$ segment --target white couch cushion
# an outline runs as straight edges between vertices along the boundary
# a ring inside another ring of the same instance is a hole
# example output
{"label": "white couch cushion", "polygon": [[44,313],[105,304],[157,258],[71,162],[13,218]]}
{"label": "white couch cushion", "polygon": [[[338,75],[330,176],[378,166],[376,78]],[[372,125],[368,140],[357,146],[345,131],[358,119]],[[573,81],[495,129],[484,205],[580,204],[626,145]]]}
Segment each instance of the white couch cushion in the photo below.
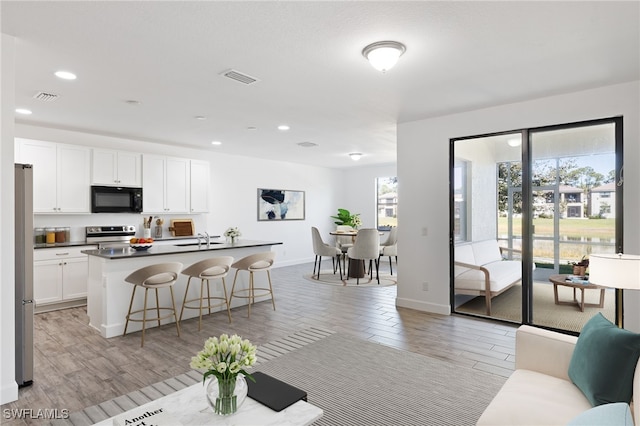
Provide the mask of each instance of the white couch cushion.
{"label": "white couch cushion", "polygon": [[[454,250],[455,254],[455,261],[469,264],[476,265],[475,260],[473,253],[472,244],[462,244],[460,245],[456,245]],[[457,276],[464,272],[470,269],[455,265],[454,268],[454,276]]]}
{"label": "white couch cushion", "polygon": [[[521,261],[500,261],[482,265],[490,272],[490,281],[491,291],[498,292],[513,284],[515,282],[521,279]],[[485,275],[483,271],[469,269],[455,277],[455,284],[456,288],[471,290],[485,290]]]}
{"label": "white couch cushion", "polygon": [[485,241],[472,242],[473,255],[475,259],[475,264],[481,266],[494,262],[498,261],[502,261],[502,256],[498,245],[497,240],[485,240]]}
{"label": "white couch cushion", "polygon": [[542,426],[547,425],[565,425],[581,413],[592,408],[591,404],[578,388],[569,381],[528,370],[515,370],[479,419],[477,425],[495,426],[530,425]]}

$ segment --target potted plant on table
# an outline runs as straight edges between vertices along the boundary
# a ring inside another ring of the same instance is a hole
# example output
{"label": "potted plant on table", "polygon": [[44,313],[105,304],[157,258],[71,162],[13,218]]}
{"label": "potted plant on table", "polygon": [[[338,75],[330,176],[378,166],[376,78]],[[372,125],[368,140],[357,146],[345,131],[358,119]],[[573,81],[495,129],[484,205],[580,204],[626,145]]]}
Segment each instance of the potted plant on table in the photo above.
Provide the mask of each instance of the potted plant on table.
{"label": "potted plant on table", "polygon": [[338,214],[334,216],[331,216],[331,218],[336,219],[335,224],[338,225],[350,226],[355,229],[362,225],[362,220],[361,222],[360,214],[351,214],[349,210],[340,208],[338,210]]}
{"label": "potted plant on table", "polygon": [[581,276],[585,276],[586,274],[586,269],[588,268],[589,264],[589,260],[586,255],[584,256],[583,256],[579,262],[574,262],[572,263],[573,269],[573,275]]}

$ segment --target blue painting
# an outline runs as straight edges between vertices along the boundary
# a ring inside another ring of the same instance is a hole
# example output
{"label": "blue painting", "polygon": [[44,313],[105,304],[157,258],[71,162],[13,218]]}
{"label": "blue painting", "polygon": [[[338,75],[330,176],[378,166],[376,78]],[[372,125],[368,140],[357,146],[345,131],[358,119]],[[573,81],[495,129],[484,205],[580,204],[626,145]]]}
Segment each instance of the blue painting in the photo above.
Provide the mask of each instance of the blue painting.
{"label": "blue painting", "polygon": [[258,221],[265,221],[294,220],[304,220],[305,216],[305,195],[304,191],[281,190],[275,189],[258,189]]}

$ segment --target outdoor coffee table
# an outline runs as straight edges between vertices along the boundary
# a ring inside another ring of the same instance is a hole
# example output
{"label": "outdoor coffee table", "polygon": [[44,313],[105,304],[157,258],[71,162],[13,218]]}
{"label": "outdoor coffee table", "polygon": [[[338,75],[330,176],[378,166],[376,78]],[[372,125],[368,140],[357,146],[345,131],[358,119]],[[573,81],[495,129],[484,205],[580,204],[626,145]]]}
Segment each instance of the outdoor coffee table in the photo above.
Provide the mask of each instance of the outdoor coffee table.
{"label": "outdoor coffee table", "polygon": [[[549,277],[549,281],[553,283],[554,287],[554,301],[556,305],[577,305],[583,313],[585,307],[596,307],[603,308],[604,302],[605,288],[592,284],[575,283],[566,280],[569,275],[565,274],[557,274]],[[559,285],[573,288],[573,301],[558,301],[558,287]],[[584,303],[584,293],[585,289],[593,289],[600,290],[600,297],[599,304],[595,303]],[[576,289],[581,290],[581,297],[580,302],[576,297]]]}

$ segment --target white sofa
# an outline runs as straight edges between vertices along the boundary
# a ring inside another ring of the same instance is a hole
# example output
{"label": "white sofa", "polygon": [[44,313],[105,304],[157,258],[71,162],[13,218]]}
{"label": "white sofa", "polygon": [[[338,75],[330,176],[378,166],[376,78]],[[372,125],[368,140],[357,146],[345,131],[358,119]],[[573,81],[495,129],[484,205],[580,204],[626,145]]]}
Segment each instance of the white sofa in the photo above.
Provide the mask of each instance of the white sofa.
{"label": "white sofa", "polygon": [[[477,423],[478,426],[557,425],[565,425],[577,416],[592,408],[591,404],[581,391],[569,380],[568,371],[577,337],[524,325],[518,328],[516,335],[516,369],[483,413]],[[640,361],[635,370],[632,392],[640,394]],[[640,398],[634,398],[632,412],[636,413],[640,412]]]}
{"label": "white sofa", "polygon": [[486,315],[491,316],[491,299],[507,290],[522,279],[522,262],[518,260],[504,260],[502,252],[506,250],[517,253],[521,251],[508,249],[499,246],[497,240],[486,240],[455,245],[454,278],[455,293],[465,295],[484,296],[486,301]]}

